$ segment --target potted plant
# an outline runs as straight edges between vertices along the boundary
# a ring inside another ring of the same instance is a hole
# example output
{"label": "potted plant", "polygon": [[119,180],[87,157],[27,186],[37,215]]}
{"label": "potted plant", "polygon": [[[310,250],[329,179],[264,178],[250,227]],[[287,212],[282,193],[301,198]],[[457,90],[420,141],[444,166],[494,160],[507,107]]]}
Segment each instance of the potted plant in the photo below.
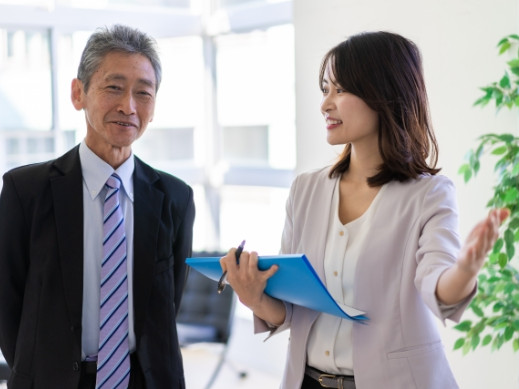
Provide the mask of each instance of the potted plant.
{"label": "potted plant", "polygon": [[[514,352],[519,351],[519,274],[514,259],[519,252],[519,139],[516,135],[508,133],[488,133],[479,137],[479,144],[467,153],[466,162],[459,168],[459,173],[463,175],[466,183],[477,175],[484,155],[495,158],[494,170],[496,181],[492,196],[487,204],[487,208],[504,207],[510,209],[510,216],[502,225],[503,233],[496,242],[478,278],[478,292],[468,308],[475,314],[475,319],[466,319],[454,327],[464,335],[457,339],[454,346],[454,350],[460,350],[465,354],[479,347],[490,347],[494,350],[500,349],[503,344],[511,341]],[[481,88],[484,93],[474,104],[483,107],[491,102],[495,103],[496,112],[504,108],[519,111],[519,35],[513,34],[503,38],[497,45],[500,55],[506,53],[510,56],[504,76],[498,81]]]}

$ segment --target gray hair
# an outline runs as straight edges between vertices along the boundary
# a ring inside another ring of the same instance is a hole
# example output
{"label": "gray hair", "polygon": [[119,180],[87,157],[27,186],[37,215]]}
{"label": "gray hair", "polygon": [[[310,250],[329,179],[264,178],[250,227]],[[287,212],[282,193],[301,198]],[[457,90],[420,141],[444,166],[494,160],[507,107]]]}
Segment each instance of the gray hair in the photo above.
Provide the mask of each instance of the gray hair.
{"label": "gray hair", "polygon": [[156,47],[156,42],[153,38],[138,30],[127,26],[119,25],[115,25],[110,28],[106,27],[97,29],[90,37],[83,51],[78,69],[77,78],[83,83],[85,92],[87,92],[92,77],[106,55],[113,51],[131,54],[141,54],[149,59],[155,72],[156,84],[156,91],[158,90],[161,80],[162,73],[160,61]]}

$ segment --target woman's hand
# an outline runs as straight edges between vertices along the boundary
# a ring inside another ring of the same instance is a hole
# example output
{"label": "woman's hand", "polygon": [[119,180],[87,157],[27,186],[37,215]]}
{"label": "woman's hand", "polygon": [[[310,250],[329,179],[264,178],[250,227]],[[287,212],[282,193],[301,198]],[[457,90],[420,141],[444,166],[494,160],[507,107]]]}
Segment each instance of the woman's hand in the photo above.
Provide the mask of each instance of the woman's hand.
{"label": "woman's hand", "polygon": [[477,276],[484,263],[488,253],[493,247],[499,235],[499,228],[502,223],[509,215],[509,209],[492,209],[489,213],[487,217],[476,225],[469,234],[458,259],[457,264],[460,270],[468,273],[473,276]]}
{"label": "woman's hand", "polygon": [[273,298],[264,293],[268,278],[273,276],[278,269],[276,264],[265,270],[258,269],[258,256],[256,252],[251,252],[243,251],[237,261],[235,255],[236,249],[232,248],[225,256],[220,259],[220,263],[223,271],[227,271],[227,281],[236,293],[239,299],[244,305],[248,307],[259,317],[271,324],[278,325],[283,323],[285,316],[285,308],[283,303],[279,300]]}
{"label": "woman's hand", "polygon": [[487,217],[476,225],[469,234],[464,245],[461,250],[457,262],[450,268],[441,275],[436,288],[436,294],[440,301],[448,305],[455,304],[466,298],[473,290],[476,284],[477,276],[485,261],[487,254],[492,248],[498,237],[500,224],[508,217],[510,213],[508,209],[494,209],[489,212]]}

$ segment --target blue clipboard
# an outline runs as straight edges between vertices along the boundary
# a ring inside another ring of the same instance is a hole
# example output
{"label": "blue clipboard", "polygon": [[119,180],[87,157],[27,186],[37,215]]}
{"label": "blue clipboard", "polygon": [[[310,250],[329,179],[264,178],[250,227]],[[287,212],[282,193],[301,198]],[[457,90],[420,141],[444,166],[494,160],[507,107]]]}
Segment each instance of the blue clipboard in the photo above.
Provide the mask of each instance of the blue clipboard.
{"label": "blue clipboard", "polygon": [[[337,302],[330,294],[310,263],[304,254],[294,254],[290,255],[264,256],[258,258],[258,269],[265,270],[276,263],[279,267],[278,271],[267,281],[265,293],[273,297],[298,305],[351,320],[368,320],[364,312]],[[195,257],[186,259],[187,264],[207,277],[215,281],[219,280],[222,274],[219,257]]]}

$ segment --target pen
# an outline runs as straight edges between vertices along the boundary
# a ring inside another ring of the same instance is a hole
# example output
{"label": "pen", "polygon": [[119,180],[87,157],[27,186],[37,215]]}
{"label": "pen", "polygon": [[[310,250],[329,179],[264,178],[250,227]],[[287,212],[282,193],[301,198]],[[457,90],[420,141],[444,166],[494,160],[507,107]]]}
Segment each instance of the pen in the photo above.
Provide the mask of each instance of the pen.
{"label": "pen", "polygon": [[[227,271],[224,271],[221,277],[218,282],[217,289],[217,293],[221,294],[225,288],[226,284],[226,281]],[[245,244],[245,240],[243,240],[237,248],[235,252],[235,254],[236,262],[239,263],[239,258],[243,250]]]}

